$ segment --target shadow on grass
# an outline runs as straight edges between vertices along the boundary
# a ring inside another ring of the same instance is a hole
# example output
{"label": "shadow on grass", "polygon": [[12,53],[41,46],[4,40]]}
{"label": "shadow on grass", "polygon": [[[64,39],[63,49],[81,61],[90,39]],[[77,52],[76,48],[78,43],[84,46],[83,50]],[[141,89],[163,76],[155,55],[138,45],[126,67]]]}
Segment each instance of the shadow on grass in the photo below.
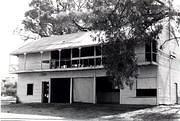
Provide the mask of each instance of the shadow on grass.
{"label": "shadow on grass", "polygon": [[147,121],[153,121],[151,120],[155,121],[166,120],[170,121],[175,120],[173,121],[180,119],[180,117],[177,113],[178,111],[174,113],[164,113],[158,112],[154,113],[152,112],[140,114],[137,115],[132,117],[134,119],[139,119]]}
{"label": "shadow on grass", "polygon": [[15,104],[5,105],[1,107],[3,113],[4,112],[20,114],[28,114],[45,115],[59,117],[63,117],[67,119],[85,119],[98,118],[103,116],[114,115],[115,115],[131,111],[148,108],[152,107],[153,106],[143,105],[128,105],[110,104],[81,104],[77,103],[73,104],[61,104],[57,103],[51,104],[31,103],[32,104]]}

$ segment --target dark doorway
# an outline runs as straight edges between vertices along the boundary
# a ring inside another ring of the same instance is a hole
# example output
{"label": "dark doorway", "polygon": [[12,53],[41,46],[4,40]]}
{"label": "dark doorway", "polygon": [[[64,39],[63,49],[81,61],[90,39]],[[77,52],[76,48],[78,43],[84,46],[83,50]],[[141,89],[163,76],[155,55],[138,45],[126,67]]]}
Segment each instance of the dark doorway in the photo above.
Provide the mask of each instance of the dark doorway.
{"label": "dark doorway", "polygon": [[49,82],[42,82],[42,103],[48,103],[49,95]]}
{"label": "dark doorway", "polygon": [[96,99],[97,103],[113,103],[118,104],[119,102],[120,97],[120,93],[119,89],[114,86],[112,82],[111,82],[109,77],[97,77],[96,80]]}
{"label": "dark doorway", "polygon": [[179,84],[175,83],[175,96],[176,100],[175,103],[178,104],[178,85]]}
{"label": "dark doorway", "polygon": [[52,78],[51,81],[51,103],[69,103],[70,101],[70,78]]}

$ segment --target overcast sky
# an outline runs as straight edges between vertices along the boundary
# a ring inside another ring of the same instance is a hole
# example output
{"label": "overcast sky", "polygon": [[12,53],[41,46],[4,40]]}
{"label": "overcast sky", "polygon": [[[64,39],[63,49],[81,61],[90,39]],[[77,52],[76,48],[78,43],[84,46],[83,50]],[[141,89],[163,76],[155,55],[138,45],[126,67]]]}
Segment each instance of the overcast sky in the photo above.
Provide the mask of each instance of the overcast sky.
{"label": "overcast sky", "polygon": [[[28,5],[31,0],[2,0],[0,6],[0,17],[1,15],[0,24],[0,42],[1,40],[0,47],[0,56],[1,54],[0,63],[0,79],[8,74],[9,60],[9,53],[11,52],[20,45],[23,41],[18,36],[13,34],[13,30],[20,24],[24,16],[24,13],[27,9],[28,11]],[[180,7],[180,0],[174,0],[175,4],[175,5]]]}
{"label": "overcast sky", "polygon": [[22,41],[18,36],[13,34],[13,30],[20,24],[24,16],[24,12],[28,9],[28,4],[30,0],[2,0],[0,6],[0,17],[1,15],[0,24],[0,42],[1,40],[0,47],[0,56],[1,54],[0,63],[0,78],[5,75],[8,74],[9,60],[9,53],[17,47]]}

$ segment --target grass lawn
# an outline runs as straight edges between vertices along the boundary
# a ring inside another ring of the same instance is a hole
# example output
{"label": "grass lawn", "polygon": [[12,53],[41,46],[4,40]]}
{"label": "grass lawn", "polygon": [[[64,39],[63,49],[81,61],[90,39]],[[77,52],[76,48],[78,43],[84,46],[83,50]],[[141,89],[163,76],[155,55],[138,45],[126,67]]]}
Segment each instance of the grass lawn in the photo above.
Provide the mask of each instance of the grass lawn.
{"label": "grass lawn", "polygon": [[18,104],[2,105],[1,108],[1,112],[5,113],[14,114],[21,114],[36,115],[45,116],[62,117],[64,121],[65,120],[89,120],[106,121],[111,120],[115,121],[122,120],[122,121],[127,120],[144,120],[146,121],[151,120],[155,121],[160,120],[180,120],[180,107],[179,105],[173,106],[149,106],[129,105],[125,105],[105,104],[94,104],[96,105],[90,104],[71,104],[73,105],[67,104],[41,104],[37,103],[35,104],[31,103],[33,104]]}

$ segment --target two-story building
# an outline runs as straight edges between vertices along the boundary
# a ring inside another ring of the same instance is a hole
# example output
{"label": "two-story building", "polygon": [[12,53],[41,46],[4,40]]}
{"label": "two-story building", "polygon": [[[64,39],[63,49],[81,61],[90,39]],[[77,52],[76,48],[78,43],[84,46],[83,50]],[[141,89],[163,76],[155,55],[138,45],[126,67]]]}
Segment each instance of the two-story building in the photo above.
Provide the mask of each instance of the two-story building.
{"label": "two-story building", "polygon": [[[91,32],[80,32],[78,33],[48,37],[26,43],[10,54],[18,57],[18,65],[10,65],[10,72],[18,75],[17,95],[22,103],[30,103],[34,102],[43,103],[72,103],[76,102],[91,103],[106,103],[129,104],[148,104],[152,105],[163,104],[171,104],[178,103],[178,96],[180,93],[180,62],[178,59],[178,51],[176,51],[178,47],[175,43],[173,53],[176,52],[176,55],[172,54],[172,50],[168,47],[162,51],[158,49],[162,41],[154,42],[150,44],[143,44],[135,49],[138,59],[138,78],[134,83],[132,89],[126,88],[122,90],[113,85],[107,76],[106,71],[103,67],[102,45],[91,37]],[[164,38],[167,36],[165,31],[160,38]]]}

